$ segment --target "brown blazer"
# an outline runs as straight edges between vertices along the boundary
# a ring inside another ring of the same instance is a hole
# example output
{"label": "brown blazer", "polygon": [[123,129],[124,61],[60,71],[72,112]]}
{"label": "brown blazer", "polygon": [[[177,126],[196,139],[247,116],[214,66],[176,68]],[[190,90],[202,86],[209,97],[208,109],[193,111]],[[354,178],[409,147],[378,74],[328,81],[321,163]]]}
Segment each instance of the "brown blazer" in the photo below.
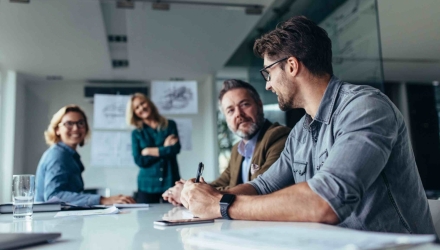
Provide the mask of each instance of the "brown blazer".
{"label": "brown blazer", "polygon": [[[265,172],[279,157],[285,145],[285,142],[291,130],[289,127],[282,126],[278,123],[273,124],[266,119],[257,140],[251,161],[251,164],[255,164],[260,167],[251,176],[251,171],[249,174],[251,181],[259,175]],[[237,185],[238,179],[241,174],[241,165],[244,157],[238,153],[238,143],[233,146],[230,161],[228,166],[218,179],[209,184],[220,190],[225,190],[233,187]]]}

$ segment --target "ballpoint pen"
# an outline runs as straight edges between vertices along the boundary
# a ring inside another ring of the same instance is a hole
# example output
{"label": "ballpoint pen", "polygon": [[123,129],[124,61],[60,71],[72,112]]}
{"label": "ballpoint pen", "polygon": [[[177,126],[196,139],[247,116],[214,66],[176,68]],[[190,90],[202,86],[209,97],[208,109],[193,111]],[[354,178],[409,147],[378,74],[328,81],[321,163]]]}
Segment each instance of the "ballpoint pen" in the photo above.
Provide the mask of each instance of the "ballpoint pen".
{"label": "ballpoint pen", "polygon": [[197,173],[195,181],[195,183],[199,183],[200,182],[200,178],[202,175],[204,169],[204,165],[201,161],[198,166]]}

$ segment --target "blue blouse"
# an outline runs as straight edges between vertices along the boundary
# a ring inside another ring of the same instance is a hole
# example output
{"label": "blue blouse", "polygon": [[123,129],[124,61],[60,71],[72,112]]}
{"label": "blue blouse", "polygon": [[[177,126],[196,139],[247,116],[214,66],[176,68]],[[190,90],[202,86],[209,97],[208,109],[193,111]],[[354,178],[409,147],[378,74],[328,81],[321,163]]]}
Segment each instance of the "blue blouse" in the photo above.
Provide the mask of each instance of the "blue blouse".
{"label": "blue blouse", "polygon": [[36,201],[47,201],[53,198],[57,198],[64,202],[76,205],[85,206],[97,205],[100,204],[100,195],[82,193],[84,190],[84,183],[81,175],[84,170],[84,167],[80,159],[80,155],[74,150],[62,142],[60,142],[47,149],[40,160],[36,174]]}
{"label": "blue blouse", "polygon": [[[138,189],[143,192],[150,193],[162,193],[174,185],[175,181],[179,180],[180,177],[176,155],[180,152],[181,146],[179,141],[175,144],[171,146],[164,146],[165,139],[170,135],[174,135],[178,136],[178,133],[176,124],[173,120],[169,120],[167,128],[159,130],[150,127],[144,124],[142,128],[133,130],[132,135],[132,150],[135,163],[141,168],[138,177]],[[158,147],[159,151],[159,156],[142,156],[141,151],[147,147]]]}

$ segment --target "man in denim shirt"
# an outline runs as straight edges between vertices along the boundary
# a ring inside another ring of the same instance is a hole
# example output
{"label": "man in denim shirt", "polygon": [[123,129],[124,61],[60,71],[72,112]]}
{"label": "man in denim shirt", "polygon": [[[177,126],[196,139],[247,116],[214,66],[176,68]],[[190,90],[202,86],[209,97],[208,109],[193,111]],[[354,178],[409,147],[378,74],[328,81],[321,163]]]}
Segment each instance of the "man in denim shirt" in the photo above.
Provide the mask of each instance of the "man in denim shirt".
{"label": "man in denim shirt", "polygon": [[221,217],[231,219],[321,222],[361,230],[403,233],[435,234],[426,196],[417,169],[407,130],[402,115],[389,99],[378,90],[368,86],[356,86],[341,81],[333,76],[331,42],[325,31],[305,17],[293,17],[255,42],[254,51],[264,59],[265,68],[260,71],[267,83],[265,88],[277,94],[280,108],[286,110],[293,108],[304,108],[307,114],[299,121],[290,134],[280,157],[269,170],[248,184],[241,185],[222,193],[200,183],[187,182],[182,192],[182,203],[197,217]]}

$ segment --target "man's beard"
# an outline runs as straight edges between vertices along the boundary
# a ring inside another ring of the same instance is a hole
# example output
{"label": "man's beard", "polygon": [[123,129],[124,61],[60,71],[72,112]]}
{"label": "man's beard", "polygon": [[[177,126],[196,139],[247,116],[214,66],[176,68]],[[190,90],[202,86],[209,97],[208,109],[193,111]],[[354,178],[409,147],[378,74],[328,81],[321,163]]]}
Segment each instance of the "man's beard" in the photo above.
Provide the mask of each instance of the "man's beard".
{"label": "man's beard", "polygon": [[[283,93],[278,93],[278,100],[279,108],[283,111],[287,111],[299,107],[300,103],[295,102],[295,100],[293,96],[293,93]],[[281,76],[281,85],[288,85],[288,81],[285,75],[283,73]],[[287,96],[287,98],[284,97]]]}
{"label": "man's beard", "polygon": [[251,139],[254,135],[258,133],[264,123],[264,114],[262,110],[260,110],[257,115],[257,119],[256,123],[254,122],[252,122],[250,127],[247,132],[242,131],[239,129],[237,129],[234,133],[239,137],[245,140],[247,140]]}

